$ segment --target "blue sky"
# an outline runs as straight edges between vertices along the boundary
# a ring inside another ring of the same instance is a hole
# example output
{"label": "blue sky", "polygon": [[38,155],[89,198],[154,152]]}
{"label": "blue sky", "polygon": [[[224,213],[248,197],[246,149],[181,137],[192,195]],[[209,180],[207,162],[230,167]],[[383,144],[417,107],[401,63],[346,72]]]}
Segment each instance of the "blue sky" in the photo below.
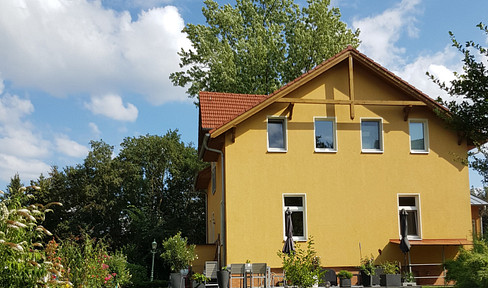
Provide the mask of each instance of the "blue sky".
{"label": "blue sky", "polygon": [[[0,188],[6,187],[11,177],[18,171],[24,184],[48,172],[53,165],[60,167],[81,163],[87,154],[90,140],[104,140],[118,151],[119,145],[125,137],[149,134],[163,135],[170,129],[178,129],[184,142],[197,142],[198,111],[191,100],[187,98],[184,88],[173,87],[168,78],[169,73],[177,70],[179,61],[176,52],[182,47],[189,48],[190,44],[181,30],[186,23],[204,24],[205,20],[201,14],[203,0],[28,0],[1,0],[0,5]],[[448,31],[453,31],[460,41],[475,40],[487,45],[488,39],[474,26],[482,21],[487,22],[488,0],[458,1],[424,0],[333,0],[332,5],[341,8],[342,19],[350,28],[360,28],[362,43],[359,50],[432,97],[444,96],[425,75],[426,70],[446,81],[452,80],[452,72],[461,70],[460,55],[451,46]],[[480,178],[472,172],[471,185],[480,186]],[[235,2],[219,0],[220,5]],[[295,0],[302,6],[305,0]]]}

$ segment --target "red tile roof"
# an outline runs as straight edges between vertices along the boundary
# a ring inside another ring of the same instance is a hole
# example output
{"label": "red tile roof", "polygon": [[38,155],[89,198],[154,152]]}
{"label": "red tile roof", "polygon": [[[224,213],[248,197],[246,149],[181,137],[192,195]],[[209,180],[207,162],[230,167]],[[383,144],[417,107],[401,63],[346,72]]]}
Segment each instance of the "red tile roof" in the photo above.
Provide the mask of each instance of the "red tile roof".
{"label": "red tile roof", "polygon": [[255,106],[269,97],[268,95],[242,94],[211,92],[203,91],[199,93],[200,100],[201,128],[208,129],[219,127],[223,124],[228,122]]}

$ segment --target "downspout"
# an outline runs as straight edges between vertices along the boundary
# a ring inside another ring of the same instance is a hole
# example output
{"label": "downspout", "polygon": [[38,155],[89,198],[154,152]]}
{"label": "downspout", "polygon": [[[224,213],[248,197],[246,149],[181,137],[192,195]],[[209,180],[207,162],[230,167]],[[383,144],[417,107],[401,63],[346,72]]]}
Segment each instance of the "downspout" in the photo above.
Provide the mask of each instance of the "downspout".
{"label": "downspout", "polygon": [[210,134],[206,133],[203,140],[203,148],[199,155],[201,159],[205,150],[216,153],[220,154],[221,158],[221,215],[221,244],[223,248],[222,251],[222,255],[223,263],[219,266],[226,266],[226,232],[225,209],[225,193],[224,178],[225,174],[224,163],[224,153],[220,150],[214,149],[207,146],[207,144]]}

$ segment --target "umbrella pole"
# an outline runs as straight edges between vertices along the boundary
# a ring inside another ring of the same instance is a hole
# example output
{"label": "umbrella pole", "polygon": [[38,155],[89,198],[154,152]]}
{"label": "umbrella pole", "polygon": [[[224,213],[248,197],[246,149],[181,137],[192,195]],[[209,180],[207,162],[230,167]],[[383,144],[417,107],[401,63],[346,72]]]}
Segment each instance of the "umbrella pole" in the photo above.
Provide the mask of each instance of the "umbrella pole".
{"label": "umbrella pole", "polygon": [[410,251],[406,253],[408,253],[408,265],[409,273],[412,273],[411,266],[411,264]]}

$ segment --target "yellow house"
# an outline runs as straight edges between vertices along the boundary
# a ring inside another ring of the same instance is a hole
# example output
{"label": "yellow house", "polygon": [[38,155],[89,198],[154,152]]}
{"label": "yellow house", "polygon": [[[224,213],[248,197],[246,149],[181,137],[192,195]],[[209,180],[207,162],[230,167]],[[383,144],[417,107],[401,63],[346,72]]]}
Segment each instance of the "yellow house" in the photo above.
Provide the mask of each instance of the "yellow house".
{"label": "yellow house", "polygon": [[470,243],[472,232],[468,176],[468,168],[455,159],[466,154],[470,146],[455,131],[449,130],[435,112],[446,110],[429,97],[353,48],[348,48],[270,95],[247,95],[211,92],[200,92],[199,147],[200,158],[212,165],[198,175],[196,187],[207,191],[207,243],[218,243],[214,255],[222,265],[246,262],[265,262],[275,271],[283,265],[277,254],[285,243],[284,212],[288,207],[293,211],[294,239],[299,246],[313,236],[322,267],[355,270],[362,257],[374,256],[377,265],[388,260],[406,261],[398,246],[400,237],[399,210],[406,209],[408,213],[411,264],[418,283],[443,283],[441,261],[455,257],[459,247]]}

